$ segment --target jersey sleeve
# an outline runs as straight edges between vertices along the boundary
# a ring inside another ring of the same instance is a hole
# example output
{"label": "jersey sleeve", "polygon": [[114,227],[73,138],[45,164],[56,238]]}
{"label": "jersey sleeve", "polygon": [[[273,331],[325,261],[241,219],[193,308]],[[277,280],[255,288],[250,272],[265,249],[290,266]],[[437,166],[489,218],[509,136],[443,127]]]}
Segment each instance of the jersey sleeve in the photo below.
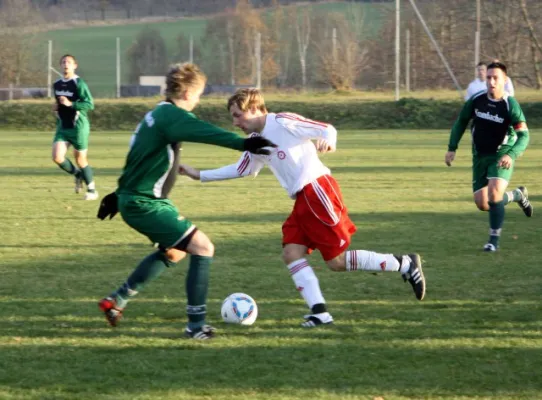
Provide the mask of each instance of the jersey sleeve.
{"label": "jersey sleeve", "polygon": [[310,139],[325,139],[331,146],[336,147],[337,137],[337,130],[330,124],[312,120],[293,113],[281,113],[276,115],[276,121],[296,137]]}
{"label": "jersey sleeve", "polygon": [[236,164],[233,164],[216,169],[210,170],[204,170],[200,172],[200,182],[207,182],[239,178],[251,175],[255,178],[261,169],[265,166],[265,162],[260,156],[252,154],[248,152],[244,152],[239,160]]}
{"label": "jersey sleeve", "polygon": [[509,78],[508,77],[505,83],[505,92],[510,96],[514,96],[515,92],[515,90],[511,79]]}
{"label": "jersey sleeve", "polygon": [[473,92],[472,86],[473,88],[472,82],[467,88],[465,96],[465,101],[469,100],[472,96],[475,93],[471,93]]}
{"label": "jersey sleeve", "polygon": [[78,96],[78,100],[72,103],[72,108],[77,111],[89,111],[94,109],[94,105],[93,98],[89,89],[85,81],[78,79],[77,88]]}
{"label": "jersey sleeve", "polygon": [[171,143],[182,142],[180,141],[210,144],[229,148],[240,151],[244,150],[244,139],[235,133],[224,130],[207,122],[201,120],[190,113],[184,113],[183,117],[173,118],[168,118],[162,122],[161,128],[165,134],[166,140]]}
{"label": "jersey sleeve", "polygon": [[471,119],[473,110],[473,100],[471,97],[464,105],[459,115],[452,128],[450,135],[448,146],[448,151],[456,151],[470,119]]}
{"label": "jersey sleeve", "polygon": [[516,133],[517,139],[513,146],[508,150],[507,154],[514,160],[518,158],[526,149],[530,140],[528,127],[527,126],[526,119],[519,104],[515,98],[509,98],[510,107],[509,111],[510,113],[511,123],[512,127]]}

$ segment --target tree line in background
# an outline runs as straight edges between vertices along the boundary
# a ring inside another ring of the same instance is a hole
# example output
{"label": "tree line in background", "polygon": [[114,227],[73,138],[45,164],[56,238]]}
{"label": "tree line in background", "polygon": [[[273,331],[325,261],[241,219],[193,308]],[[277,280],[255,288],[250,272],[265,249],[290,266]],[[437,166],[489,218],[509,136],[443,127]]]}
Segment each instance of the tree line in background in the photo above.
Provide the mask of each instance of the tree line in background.
{"label": "tree line in background", "polygon": [[[213,84],[255,84],[257,71],[256,38],[260,33],[261,47],[262,82],[264,86],[301,88],[320,87],[339,89],[361,88],[366,89],[388,89],[394,86],[395,51],[395,11],[393,2],[379,5],[377,14],[368,12],[369,8],[353,1],[339,12],[319,12],[309,7],[296,7],[277,0],[262,1],[232,0],[235,5],[214,17],[207,25],[204,34],[193,41],[193,60],[202,66]],[[535,0],[481,0],[481,59],[487,61],[497,58],[507,63],[514,81],[528,87],[541,89],[542,26],[536,22],[542,20],[542,2]],[[452,4],[444,0],[416,0],[417,4],[437,42],[459,81],[465,87],[474,75],[474,32],[476,24],[476,4],[470,0],[457,0]],[[4,45],[0,57],[0,84],[33,84],[39,75],[31,66],[31,33],[43,20],[32,0],[0,0],[0,39]],[[423,27],[407,1],[403,1],[401,16],[401,58],[405,59],[405,32],[409,31],[410,87],[415,90],[453,87],[445,69]],[[141,31],[127,53],[130,83],[137,83],[139,75],[162,75],[171,62],[188,61],[190,37],[180,34],[176,41],[176,50],[168,52],[164,39],[157,30],[146,28]],[[264,11],[254,6],[255,2],[268,7]],[[406,65],[402,62],[401,73],[404,78]]]}

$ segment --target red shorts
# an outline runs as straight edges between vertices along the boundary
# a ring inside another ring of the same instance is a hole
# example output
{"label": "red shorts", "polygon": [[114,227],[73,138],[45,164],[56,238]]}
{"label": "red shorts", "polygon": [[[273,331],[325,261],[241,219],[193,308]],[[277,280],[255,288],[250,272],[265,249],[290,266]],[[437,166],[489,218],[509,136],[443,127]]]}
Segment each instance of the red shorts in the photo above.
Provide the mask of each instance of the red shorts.
{"label": "red shorts", "polygon": [[305,186],[302,191],[297,194],[293,210],[282,226],[283,236],[283,246],[287,244],[299,244],[308,247],[308,253],[315,249],[319,250],[326,261],[331,260],[346,250],[351,242],[351,237],[356,231],[356,227],[349,217],[342,196],[339,186],[333,177],[327,175],[319,177],[316,181]]}

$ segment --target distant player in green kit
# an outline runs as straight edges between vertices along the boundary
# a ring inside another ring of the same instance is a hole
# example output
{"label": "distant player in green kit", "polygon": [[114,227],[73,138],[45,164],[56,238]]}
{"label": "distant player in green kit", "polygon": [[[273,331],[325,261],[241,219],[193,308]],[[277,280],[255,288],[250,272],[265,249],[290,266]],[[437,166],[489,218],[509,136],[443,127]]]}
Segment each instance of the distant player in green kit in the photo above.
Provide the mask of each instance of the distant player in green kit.
{"label": "distant player in green kit", "polygon": [[451,167],[458,145],[470,119],[472,119],[473,186],[475,204],[482,211],[489,211],[489,220],[490,226],[488,243],[484,245],[484,251],[493,252],[497,250],[505,213],[505,205],[516,201],[527,217],[531,217],[534,209],[528,199],[528,194],[526,186],[521,186],[514,190],[505,192],[511,178],[515,161],[526,149],[529,141],[529,133],[525,118],[517,100],[505,93],[504,86],[507,76],[506,66],[499,62],[494,62],[487,66],[487,89],[472,96],[465,104],[451,131],[448,148],[444,162]]}
{"label": "distant player in green kit", "polygon": [[[57,127],[53,142],[52,157],[54,162],[62,169],[75,177],[75,192],[79,193],[82,188],[82,182],[86,182],[87,190],[84,200],[95,200],[99,198],[95,186],[92,169],[88,163],[87,157],[90,128],[87,112],[94,109],[93,99],[86,83],[75,73],[77,62],[73,55],[66,54],[59,60],[63,71],[63,78],[56,81],[53,86],[56,102],[54,107],[57,117]],[[65,156],[70,145],[74,146],[74,155],[77,167]]]}
{"label": "distant player in green kit", "polygon": [[172,202],[167,198],[178,174],[179,150],[182,141],[212,144],[250,153],[269,155],[271,151],[263,147],[276,147],[273,143],[263,137],[254,137],[246,139],[198,119],[191,112],[198,103],[205,86],[206,76],[193,64],[177,64],[171,68],[166,77],[166,99],[153,110],[147,113],[136,129],[122,174],[118,181],[117,190],[103,198],[97,215],[99,219],[112,218],[118,210],[126,223],[158,245],[159,250],[146,257],[119,288],[109,296],[100,301],[99,306],[112,326],[116,326],[127,304],[145,285],[158,276],[168,267],[172,267],[189,253],[191,257],[186,282],[188,325],[184,333],[190,338],[206,340],[213,336],[214,328],[206,324],[206,301],[210,266],[214,253],[214,247],[209,238],[189,220],[181,216]]}

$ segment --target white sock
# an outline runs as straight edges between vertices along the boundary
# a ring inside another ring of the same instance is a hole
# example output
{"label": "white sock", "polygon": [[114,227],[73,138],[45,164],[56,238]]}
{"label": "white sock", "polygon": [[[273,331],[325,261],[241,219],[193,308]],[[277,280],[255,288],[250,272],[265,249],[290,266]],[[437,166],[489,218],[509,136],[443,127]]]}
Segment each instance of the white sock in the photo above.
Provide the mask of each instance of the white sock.
{"label": "white sock", "polygon": [[95,183],[93,180],[90,184],[89,182],[87,189],[88,187],[88,190],[95,190]]}
{"label": "white sock", "polygon": [[287,266],[298,291],[300,292],[310,309],[316,304],[325,304],[325,301],[321,292],[318,279],[306,259],[302,258],[291,263]]}
{"label": "white sock", "polygon": [[514,191],[509,191],[507,192],[506,192],[508,200],[508,202],[504,204],[508,204],[514,201]]}
{"label": "white sock", "polygon": [[346,251],[346,271],[353,271],[359,270],[370,271],[398,271],[407,272],[410,264],[409,262],[399,262],[395,256],[391,254],[384,254],[362,250]]}

